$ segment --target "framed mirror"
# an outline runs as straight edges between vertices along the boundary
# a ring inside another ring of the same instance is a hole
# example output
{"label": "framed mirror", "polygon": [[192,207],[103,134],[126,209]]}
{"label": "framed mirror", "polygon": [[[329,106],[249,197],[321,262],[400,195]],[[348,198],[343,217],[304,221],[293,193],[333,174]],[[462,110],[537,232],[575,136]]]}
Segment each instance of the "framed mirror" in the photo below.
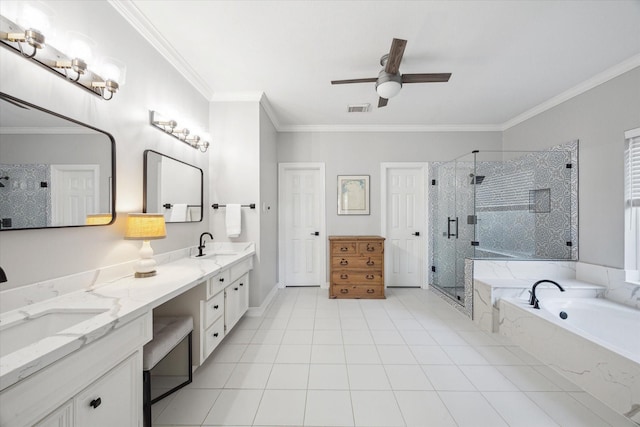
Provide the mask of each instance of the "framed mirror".
{"label": "framed mirror", "polygon": [[0,91],[0,231],[85,226],[112,224],[115,219],[115,179],[116,175],[115,156],[115,141],[112,135],[104,131],[19,99]]}
{"label": "framed mirror", "polygon": [[184,222],[198,222],[203,220],[203,172],[200,168],[152,150],[144,150],[144,189],[143,212],[148,213],[159,213],[165,215],[165,222],[175,223]]}

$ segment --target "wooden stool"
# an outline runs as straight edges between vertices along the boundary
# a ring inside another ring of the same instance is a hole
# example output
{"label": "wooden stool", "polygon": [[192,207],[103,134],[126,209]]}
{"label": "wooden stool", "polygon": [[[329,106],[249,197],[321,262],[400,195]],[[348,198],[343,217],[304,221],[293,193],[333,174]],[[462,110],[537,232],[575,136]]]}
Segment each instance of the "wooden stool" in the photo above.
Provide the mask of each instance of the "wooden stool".
{"label": "wooden stool", "polygon": [[[144,345],[143,354],[143,404],[144,426],[151,427],[151,405],[155,403],[192,382],[192,342],[193,320],[192,316],[172,316],[168,317],[158,317],[153,319],[153,340]],[[177,346],[186,338],[188,341],[188,380],[178,385],[170,390],[155,398],[151,399],[151,369],[155,366],[163,359]]]}

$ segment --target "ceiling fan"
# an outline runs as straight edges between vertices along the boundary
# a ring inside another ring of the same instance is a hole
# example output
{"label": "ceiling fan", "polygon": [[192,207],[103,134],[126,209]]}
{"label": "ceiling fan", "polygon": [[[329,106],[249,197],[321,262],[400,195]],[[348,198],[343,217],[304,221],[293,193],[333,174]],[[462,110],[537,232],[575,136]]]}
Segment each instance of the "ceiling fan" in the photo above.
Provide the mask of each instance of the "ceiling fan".
{"label": "ceiling fan", "polygon": [[407,41],[402,39],[398,39],[394,38],[389,53],[382,56],[379,63],[384,67],[380,72],[377,78],[370,78],[339,80],[331,81],[331,84],[367,83],[376,82],[376,91],[379,96],[378,108],[383,107],[387,105],[389,99],[398,94],[404,83],[420,83],[447,82],[451,76],[451,73],[399,74],[399,67],[403,56]]}

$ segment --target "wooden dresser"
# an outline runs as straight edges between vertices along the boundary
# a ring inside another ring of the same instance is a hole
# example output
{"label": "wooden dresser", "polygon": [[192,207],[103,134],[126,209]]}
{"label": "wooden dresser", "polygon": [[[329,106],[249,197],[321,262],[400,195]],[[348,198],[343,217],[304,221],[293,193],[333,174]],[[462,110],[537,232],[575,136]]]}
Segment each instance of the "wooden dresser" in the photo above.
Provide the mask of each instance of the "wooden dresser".
{"label": "wooden dresser", "polygon": [[381,299],[385,298],[384,279],[384,238],[379,236],[329,236],[330,246],[330,279],[329,298],[358,298]]}

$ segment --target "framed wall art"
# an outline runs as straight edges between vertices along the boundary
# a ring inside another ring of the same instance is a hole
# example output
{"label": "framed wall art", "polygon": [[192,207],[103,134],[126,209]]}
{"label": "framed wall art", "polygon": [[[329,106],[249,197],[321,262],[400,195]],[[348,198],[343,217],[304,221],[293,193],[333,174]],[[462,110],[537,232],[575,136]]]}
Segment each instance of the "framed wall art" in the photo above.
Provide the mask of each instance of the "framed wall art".
{"label": "framed wall art", "polygon": [[369,192],[369,175],[338,175],[337,180],[338,206],[338,215],[370,215]]}

